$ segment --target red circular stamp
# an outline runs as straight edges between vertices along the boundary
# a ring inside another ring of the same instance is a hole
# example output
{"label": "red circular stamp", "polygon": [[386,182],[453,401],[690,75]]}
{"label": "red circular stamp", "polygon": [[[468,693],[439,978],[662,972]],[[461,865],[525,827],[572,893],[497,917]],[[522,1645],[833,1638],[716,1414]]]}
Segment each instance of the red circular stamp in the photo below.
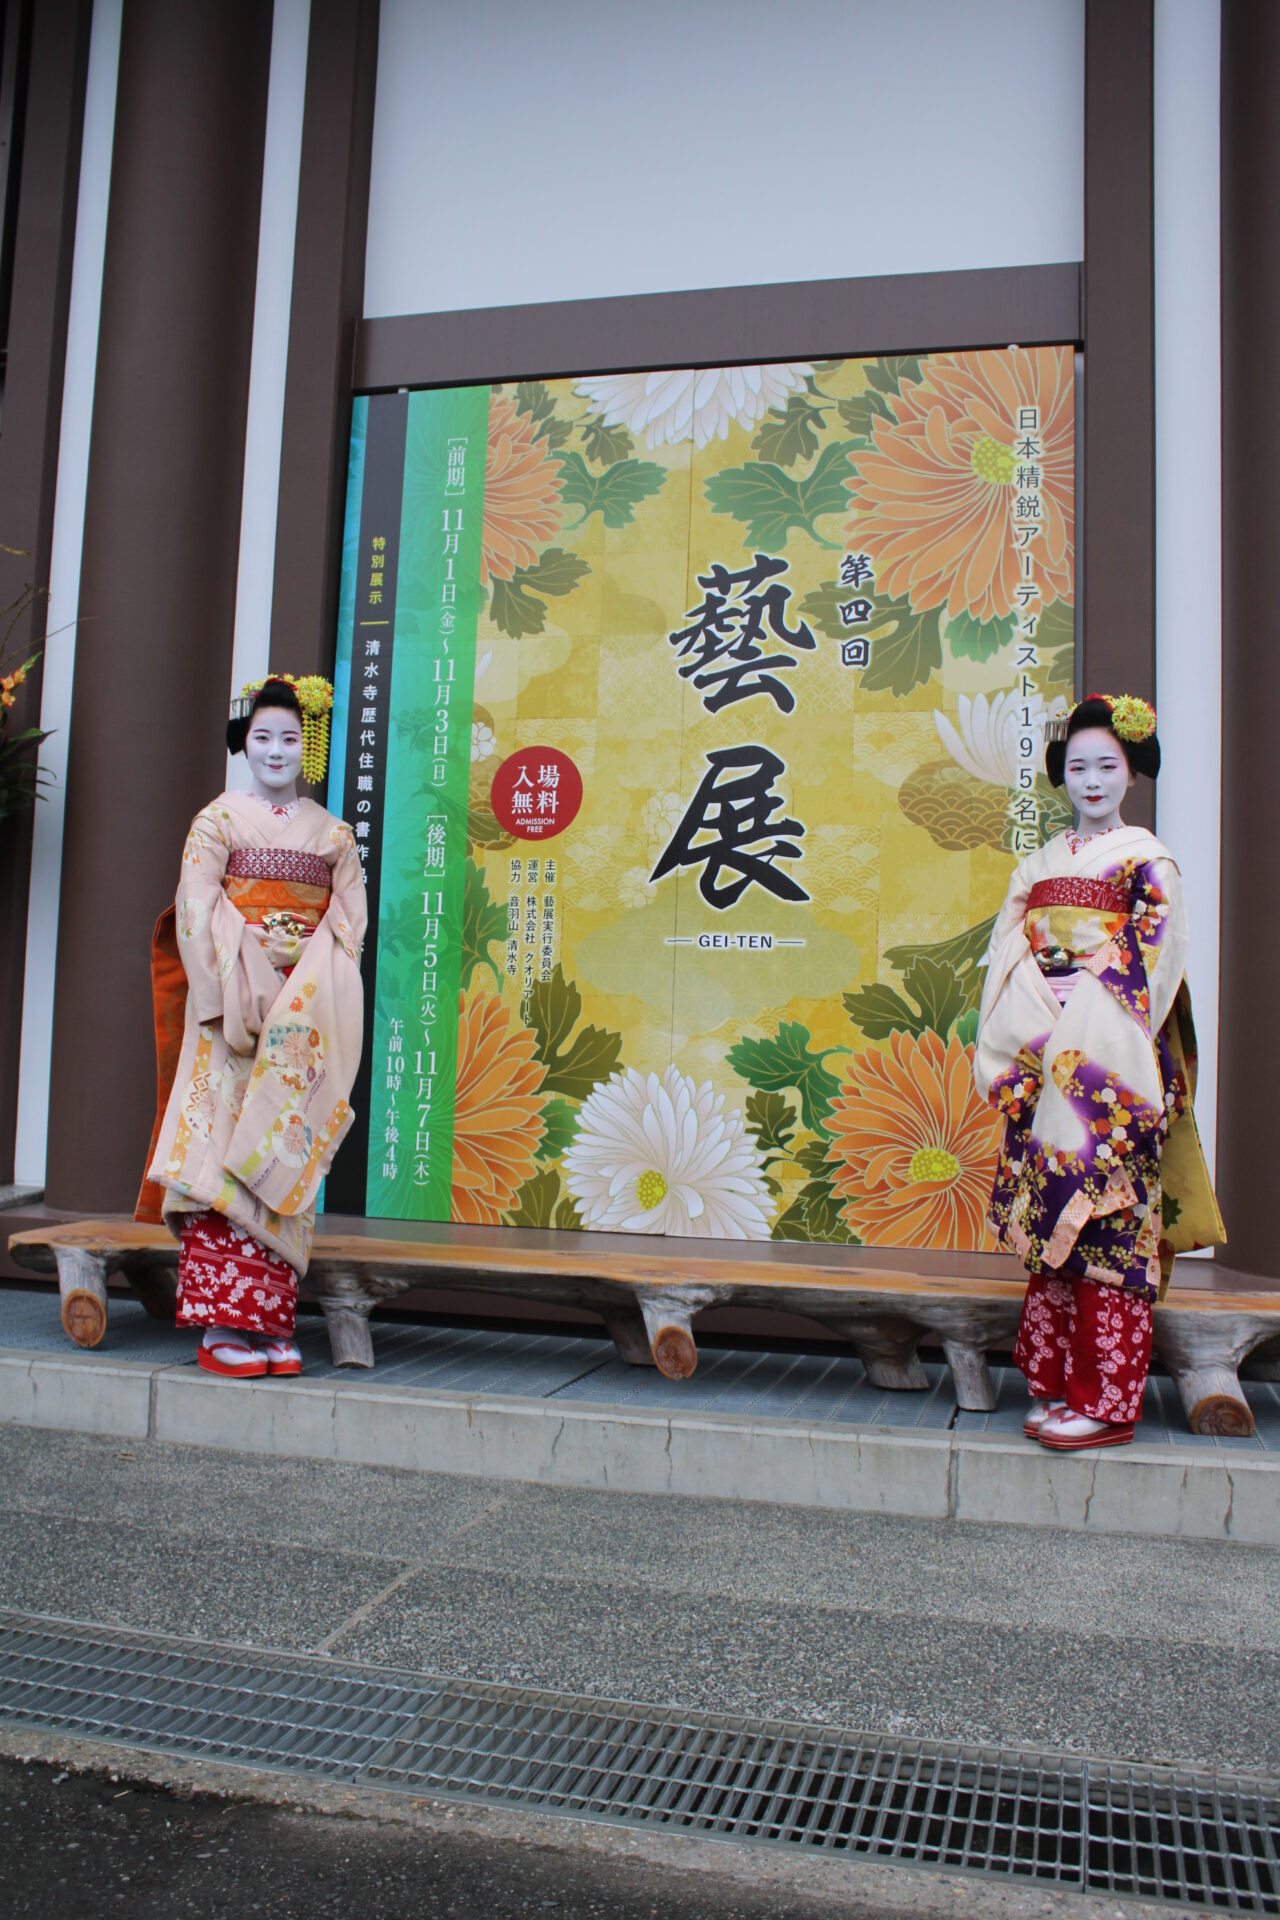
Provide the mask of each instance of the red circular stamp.
{"label": "red circular stamp", "polygon": [[552,839],[570,825],[580,809],[583,795],[582,777],[574,761],[560,749],[545,746],[528,746],[509,756],[496,770],[491,787],[491,805],[496,819],[503,828],[522,840]]}

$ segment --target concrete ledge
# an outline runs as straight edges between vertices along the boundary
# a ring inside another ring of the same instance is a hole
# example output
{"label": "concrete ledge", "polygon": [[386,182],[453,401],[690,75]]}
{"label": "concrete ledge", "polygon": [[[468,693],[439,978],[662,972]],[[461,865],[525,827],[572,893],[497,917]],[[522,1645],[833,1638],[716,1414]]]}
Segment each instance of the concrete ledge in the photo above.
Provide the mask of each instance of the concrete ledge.
{"label": "concrete ledge", "polygon": [[0,1353],[0,1421],[283,1456],[628,1492],[770,1502],[788,1505],[1119,1533],[1215,1539],[1280,1546],[1280,1457],[1245,1450],[1137,1445],[1102,1453],[1055,1456],[1022,1439],[691,1412],[688,1416],[576,1402],[285,1381],[242,1383],[212,1379],[190,1367]]}

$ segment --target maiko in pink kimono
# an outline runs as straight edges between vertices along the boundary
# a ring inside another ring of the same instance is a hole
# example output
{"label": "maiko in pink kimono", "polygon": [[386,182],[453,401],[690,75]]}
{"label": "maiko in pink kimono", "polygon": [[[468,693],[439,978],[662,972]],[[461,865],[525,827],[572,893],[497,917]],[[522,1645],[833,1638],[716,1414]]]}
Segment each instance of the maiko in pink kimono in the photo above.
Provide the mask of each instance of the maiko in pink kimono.
{"label": "maiko in pink kimono", "polygon": [[245,752],[253,779],[249,792],[225,792],[198,813],[187,836],[175,906],[158,924],[152,954],[161,1104],[137,1217],[162,1219],[179,1240],[178,1323],[204,1329],[198,1364],[210,1371],[240,1378],[301,1372],[301,1356],[293,1337],[298,1284],[308,1265],[319,1185],[353,1118],[348,1099],[362,1050],[363,1000],[359,966],[367,916],[363,874],[351,828],[296,791],[299,772],[319,781],[327,751],[328,682],[278,677],[246,691],[227,727],[228,748]]}
{"label": "maiko in pink kimono", "polygon": [[1079,703],[1046,748],[1046,771],[1054,785],[1065,785],[1080,820],[1079,830],[1060,834],[1017,866],[991,938],[974,1061],[977,1088],[1004,1117],[1005,1126],[990,1210],[990,1223],[1005,1247],[1021,1259],[1031,1275],[1013,1359],[1027,1378],[1035,1403],[1024,1430],[1050,1449],[1074,1450],[1129,1442],[1140,1414],[1151,1353],[1154,1305],[1167,1286],[1174,1254],[1226,1239],[1193,1119],[1196,1042],[1184,972],[1189,933],[1179,871],[1170,853],[1152,833],[1123,825],[1119,807],[1140,772],[1154,779],[1161,764],[1154,711],[1135,696],[1090,696]]}

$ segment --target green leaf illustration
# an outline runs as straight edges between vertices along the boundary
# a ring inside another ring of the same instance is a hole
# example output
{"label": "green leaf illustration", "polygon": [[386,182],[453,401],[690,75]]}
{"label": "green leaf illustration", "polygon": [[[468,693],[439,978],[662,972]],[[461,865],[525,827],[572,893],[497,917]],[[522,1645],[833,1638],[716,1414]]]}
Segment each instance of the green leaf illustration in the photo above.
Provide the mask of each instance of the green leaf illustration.
{"label": "green leaf illustration", "polygon": [[869,1040],[886,1039],[893,1031],[901,1031],[917,1037],[924,1029],[925,1022],[919,1009],[913,1007],[893,988],[884,983],[875,982],[842,995],[843,1003],[853,1022]]}
{"label": "green leaf illustration", "polygon": [[1052,656],[1047,663],[1052,679],[1071,681],[1071,672],[1065,663],[1057,657],[1066,651],[1075,651],[1075,608],[1068,602],[1056,600],[1039,615],[1031,642],[1042,656]]}
{"label": "green leaf illustration", "polygon": [[505,908],[493,902],[487,888],[483,871],[472,859],[467,858],[465,864],[461,961],[461,986],[466,990],[477,967],[486,966],[492,972],[496,986],[501,989],[503,977],[500,966],[490,957],[489,948],[496,940],[505,944],[507,932],[507,914]]}
{"label": "green leaf illustration", "polygon": [[582,1231],[584,1224],[572,1196],[566,1195],[559,1202],[555,1210],[554,1223],[557,1230],[571,1230]]}
{"label": "green leaf illustration", "polygon": [[658,463],[631,459],[618,461],[597,475],[590,470],[580,453],[572,449],[559,455],[562,467],[561,497],[566,505],[581,508],[580,518],[574,525],[580,525],[596,511],[600,512],[607,527],[619,529],[632,523],[636,507],[646,498],[660,491],[667,477],[667,469]]}
{"label": "green leaf illustration", "polygon": [[902,356],[889,355],[880,357],[866,363],[866,379],[869,387],[883,393],[899,393],[904,379],[919,384],[923,380],[919,357],[910,355]]}
{"label": "green leaf illustration", "polygon": [[891,612],[900,617],[896,632],[878,637],[872,643],[870,665],[861,672],[860,685],[864,691],[887,691],[900,698],[929,679],[942,663],[938,609],[931,609],[913,615],[906,600],[877,604],[877,616],[882,617]]}
{"label": "green leaf illustration", "polygon": [[751,1094],[746,1101],[745,1115],[747,1128],[754,1134],[763,1155],[767,1157],[777,1157],[785,1155],[796,1126],[795,1117],[789,1101],[777,1091]]}
{"label": "green leaf illustration", "polygon": [[970,658],[980,663],[984,662],[1009,643],[1014,633],[1016,622],[1013,615],[983,623],[966,614],[959,614],[948,619],[946,637],[949,649],[954,658]]}
{"label": "green leaf illustration", "polygon": [[814,523],[824,515],[845,511],[848,499],[844,481],[849,476],[848,442],[830,442],[820,453],[808,477],[793,480],[780,465],[760,460],[722,471],[705,481],[705,494],[714,512],[731,515],[746,525],[749,541],[759,548],[770,550],[785,547],[790,529],[797,526],[819,540]]}
{"label": "green leaf illustration", "polygon": [[871,437],[873,424],[876,418],[892,418],[892,412],[881,395],[873,389],[868,389],[854,396],[840,399],[837,404],[842,423],[860,440],[865,441]]}
{"label": "green leaf illustration", "polygon": [[503,1217],[507,1225],[541,1228],[550,1228],[554,1223],[556,1204],[560,1194],[560,1176],[554,1168],[549,1168],[530,1177],[519,1190],[515,1204]]}
{"label": "green leaf illustration", "polygon": [[954,1033],[963,1046],[970,1046],[976,1042],[978,1022],[978,1009],[972,1006],[955,1024]]}
{"label": "green leaf illustration", "polygon": [[979,966],[987,951],[996,916],[993,914],[958,935],[937,943],[899,945],[886,951],[886,962],[897,971],[904,972],[919,958],[927,957],[952,968],[967,981],[970,973],[976,973],[980,984],[983,977]]}
{"label": "green leaf illustration", "polygon": [[1182,1209],[1181,1203],[1166,1191],[1162,1193],[1161,1211],[1162,1215],[1162,1225],[1165,1231],[1176,1225],[1180,1216]]}
{"label": "green leaf illustration", "polygon": [[622,1036],[588,1025],[566,1046],[582,1012],[582,998],[574,982],[565,980],[562,967],[558,964],[549,980],[534,982],[530,999],[530,1022],[536,1037],[535,1055],[545,1068],[544,1090],[581,1100],[616,1070],[622,1053]]}
{"label": "green leaf illustration", "polygon": [[803,619],[831,639],[842,639],[848,636],[849,630],[841,621],[838,610],[840,603],[849,599],[853,590],[843,587],[838,582],[825,585],[808,593],[800,604]]}
{"label": "green leaf illustration", "polygon": [[969,988],[953,966],[923,952],[912,960],[904,975],[904,996],[886,984],[877,982],[842,996],[845,1008],[867,1039],[880,1040],[899,1030],[915,1037],[932,1030],[946,1040],[959,1019],[970,1009]]}
{"label": "green leaf illustration", "polygon": [[543,381],[522,381],[517,384],[514,399],[517,413],[530,417],[536,424],[548,419],[554,412],[554,400]]}
{"label": "green leaf illustration", "polygon": [[579,423],[588,460],[600,466],[624,459],[634,451],[634,441],[626,427],[607,424],[601,414],[590,414]]}
{"label": "green leaf illustration", "polygon": [[799,1022],[782,1022],[775,1038],[757,1039],[743,1038],[727,1051],[728,1064],[753,1087],[764,1092],[794,1088],[800,1096],[802,1118],[805,1126],[816,1132],[828,1113],[840,1083],[824,1064],[828,1052],[816,1054],[810,1051],[810,1031]]}
{"label": "green leaf illustration", "polygon": [[563,596],[571,592],[591,570],[589,564],[579,556],[559,548],[548,548],[532,566],[517,569],[509,580],[494,580],[491,616],[500,631],[517,638],[543,631],[545,618],[545,599],[537,596]]}
{"label": "green leaf illustration", "polygon": [[796,394],[788,399],[785,410],[770,409],[751,443],[753,450],[766,460],[775,461],[784,467],[792,467],[799,459],[808,459],[817,451],[819,434],[825,429],[822,411],[813,405],[802,395]]}
{"label": "green leaf illustration", "polygon": [[544,1131],[542,1140],[537,1149],[536,1158],[540,1160],[557,1160],[570,1147],[576,1128],[578,1111],[576,1106],[559,1097],[553,1097],[545,1103],[542,1114]]}
{"label": "green leaf illustration", "polygon": [[811,1243],[816,1242],[850,1245],[861,1244],[859,1237],[846,1226],[841,1216],[841,1203],[834,1193],[829,1178],[815,1178],[805,1185],[798,1197],[774,1224],[771,1236],[774,1240]]}

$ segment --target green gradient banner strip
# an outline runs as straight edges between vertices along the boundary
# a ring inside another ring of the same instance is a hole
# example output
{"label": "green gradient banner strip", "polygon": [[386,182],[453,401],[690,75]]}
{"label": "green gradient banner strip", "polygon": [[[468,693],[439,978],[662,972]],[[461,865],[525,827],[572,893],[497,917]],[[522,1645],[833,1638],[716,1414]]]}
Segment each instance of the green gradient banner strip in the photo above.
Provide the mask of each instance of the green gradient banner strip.
{"label": "green gradient banner strip", "polygon": [[385,794],[367,1191],[369,1217],[446,1221],[450,1218],[471,733],[489,402],[489,388],[414,393],[409,399]]}

